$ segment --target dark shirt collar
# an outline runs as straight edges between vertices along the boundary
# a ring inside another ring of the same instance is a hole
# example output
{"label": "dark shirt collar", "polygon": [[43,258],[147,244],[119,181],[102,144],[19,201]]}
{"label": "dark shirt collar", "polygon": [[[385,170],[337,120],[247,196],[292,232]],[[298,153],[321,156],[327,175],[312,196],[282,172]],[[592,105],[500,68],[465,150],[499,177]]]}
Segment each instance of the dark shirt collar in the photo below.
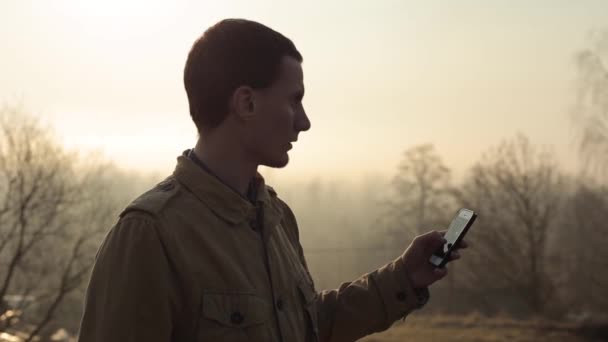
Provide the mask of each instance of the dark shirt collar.
{"label": "dark shirt collar", "polygon": [[248,195],[244,196],[236,189],[230,185],[226,183],[209,168],[194,152],[194,149],[189,149],[184,152],[185,157],[186,156],[205,171],[213,176],[223,184],[231,189],[241,196],[246,199],[253,204],[255,204],[257,197],[257,193],[255,183],[255,178],[250,181],[248,185],[247,194]]}
{"label": "dark shirt collar", "polygon": [[257,220],[259,209],[263,209],[263,227],[270,229],[263,229],[266,240],[270,235],[283,216],[283,207],[272,187],[266,185],[263,176],[257,172],[254,177],[256,186],[257,200],[253,203],[225,184],[216,177],[188,157],[188,149],[177,158],[177,164],[173,173],[173,177],[218,216],[232,225],[245,221]]}

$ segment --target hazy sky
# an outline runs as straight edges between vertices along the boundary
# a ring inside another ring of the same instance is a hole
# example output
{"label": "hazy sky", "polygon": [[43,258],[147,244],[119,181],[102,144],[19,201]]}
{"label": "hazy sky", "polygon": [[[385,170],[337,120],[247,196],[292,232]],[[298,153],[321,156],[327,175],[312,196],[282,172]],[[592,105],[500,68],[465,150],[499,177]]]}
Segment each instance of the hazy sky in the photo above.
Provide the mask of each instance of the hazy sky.
{"label": "hazy sky", "polygon": [[589,32],[608,27],[608,1],[341,1],[154,1],[104,0],[44,1],[0,0],[0,100],[11,103],[20,102],[53,125],[67,146],[85,149],[101,149],[123,167],[170,173],[178,153],[195,145],[196,133],[189,116],[182,80],[183,65],[192,42],[210,25],[225,17],[242,17],[262,22],[291,38],[304,56],[306,96],[303,102],[312,122],[312,130],[302,135],[290,154],[291,162],[287,169],[273,172],[273,177],[299,178],[304,176],[354,179],[371,174],[391,175],[405,148],[431,141],[457,174],[468,167],[490,146],[521,131],[536,143],[553,147],[567,170],[576,168],[576,159],[568,110],[573,101],[575,72],[573,55],[588,44]]}

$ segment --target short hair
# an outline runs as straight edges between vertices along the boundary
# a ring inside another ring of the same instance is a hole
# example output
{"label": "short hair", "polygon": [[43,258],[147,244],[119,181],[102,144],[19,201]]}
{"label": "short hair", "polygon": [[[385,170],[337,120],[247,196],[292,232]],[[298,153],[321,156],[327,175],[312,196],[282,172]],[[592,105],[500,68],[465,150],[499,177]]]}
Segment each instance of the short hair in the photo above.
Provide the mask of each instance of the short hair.
{"label": "short hair", "polygon": [[190,113],[199,133],[205,128],[215,128],[224,120],[228,112],[229,99],[237,88],[246,85],[258,90],[271,86],[279,76],[279,69],[283,57],[288,56],[302,62],[303,58],[291,40],[268,27],[253,21],[242,19],[225,19],[207,29],[204,33],[193,45],[188,55],[184,71],[184,83],[188,98]]}

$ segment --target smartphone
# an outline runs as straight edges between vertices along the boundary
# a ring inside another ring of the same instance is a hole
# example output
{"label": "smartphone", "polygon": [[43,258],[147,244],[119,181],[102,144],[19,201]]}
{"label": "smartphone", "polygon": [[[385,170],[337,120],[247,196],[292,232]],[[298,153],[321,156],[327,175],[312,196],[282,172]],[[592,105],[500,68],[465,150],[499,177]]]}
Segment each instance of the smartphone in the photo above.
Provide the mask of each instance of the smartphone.
{"label": "smartphone", "polygon": [[436,267],[444,267],[449,260],[449,257],[452,251],[465,235],[477,217],[476,213],[470,209],[462,208],[458,212],[450,224],[448,229],[444,237],[447,241],[444,245],[434,252],[429,261]]}

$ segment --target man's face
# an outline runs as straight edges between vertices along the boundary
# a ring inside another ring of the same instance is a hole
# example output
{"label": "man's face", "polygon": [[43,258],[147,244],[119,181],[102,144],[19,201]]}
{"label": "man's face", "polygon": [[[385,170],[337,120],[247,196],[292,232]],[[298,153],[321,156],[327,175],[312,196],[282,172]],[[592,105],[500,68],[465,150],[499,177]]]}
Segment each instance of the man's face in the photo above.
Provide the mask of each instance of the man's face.
{"label": "man's face", "polygon": [[255,114],[254,119],[247,123],[245,138],[243,142],[247,154],[256,164],[272,167],[285,167],[289,160],[288,152],[292,147],[291,143],[297,140],[299,132],[308,130],[311,125],[302,104],[304,92],[302,64],[292,57],[284,57],[280,69],[278,78],[270,87],[254,91],[254,108]]}

